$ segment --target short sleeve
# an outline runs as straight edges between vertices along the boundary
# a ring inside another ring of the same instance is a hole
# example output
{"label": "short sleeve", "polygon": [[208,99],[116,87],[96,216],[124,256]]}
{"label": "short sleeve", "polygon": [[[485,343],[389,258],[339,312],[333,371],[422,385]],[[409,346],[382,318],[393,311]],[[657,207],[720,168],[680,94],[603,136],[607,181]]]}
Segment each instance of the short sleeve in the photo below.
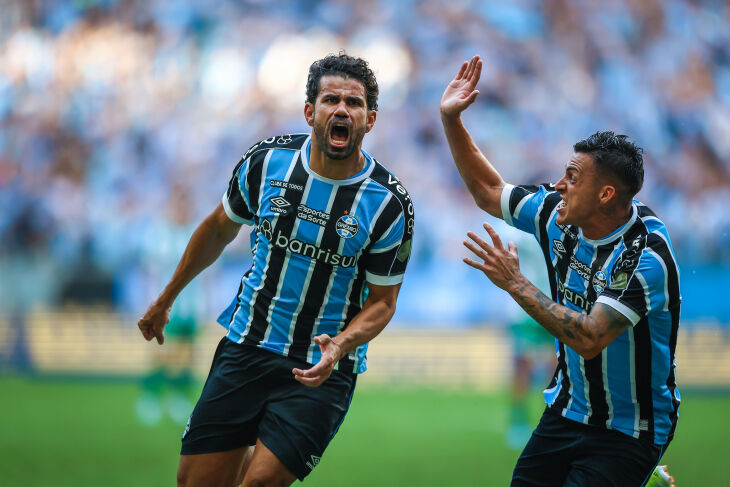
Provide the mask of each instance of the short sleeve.
{"label": "short sleeve", "polygon": [[506,184],[501,194],[501,206],[503,219],[508,224],[518,229],[534,235],[538,233],[541,221],[545,225],[547,219],[546,217],[557,205],[561,198],[554,188],[553,184],[545,184],[538,186],[517,186]]}
{"label": "short sleeve", "polygon": [[222,205],[228,217],[236,223],[252,225],[255,214],[250,203],[247,178],[250,165],[250,159],[245,159],[240,161],[234,170],[227,190],[222,198]]}
{"label": "short sleeve", "polygon": [[366,259],[365,276],[368,283],[385,286],[396,285],[402,282],[411,253],[414,222],[413,205],[404,207],[399,199],[394,197],[386,207],[384,215],[393,215],[384,220],[388,225],[376,241],[370,247]]}

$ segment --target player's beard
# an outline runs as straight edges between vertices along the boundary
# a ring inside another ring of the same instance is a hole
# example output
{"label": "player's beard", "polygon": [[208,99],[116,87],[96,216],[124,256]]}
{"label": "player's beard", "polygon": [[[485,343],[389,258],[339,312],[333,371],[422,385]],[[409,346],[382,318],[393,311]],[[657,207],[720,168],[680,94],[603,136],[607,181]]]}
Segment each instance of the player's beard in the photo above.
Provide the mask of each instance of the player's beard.
{"label": "player's beard", "polygon": [[[361,143],[365,133],[365,127],[356,130],[351,123],[340,120],[332,119],[326,127],[322,127],[315,122],[314,127],[314,133],[320,148],[327,158],[334,160],[341,160],[346,159],[351,156]],[[337,122],[347,124],[350,135],[347,145],[335,148],[329,142],[329,136],[333,124]]]}

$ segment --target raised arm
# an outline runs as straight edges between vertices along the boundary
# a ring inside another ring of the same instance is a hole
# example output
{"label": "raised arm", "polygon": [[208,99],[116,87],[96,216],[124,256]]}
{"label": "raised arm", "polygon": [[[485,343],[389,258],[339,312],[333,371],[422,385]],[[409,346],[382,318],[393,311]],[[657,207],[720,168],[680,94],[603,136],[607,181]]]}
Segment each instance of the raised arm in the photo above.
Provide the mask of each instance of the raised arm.
{"label": "raised arm", "polygon": [[315,387],[323,383],[331,374],[337,362],[359,346],[375,338],[386,326],[395,312],[396,302],[401,284],[389,286],[380,286],[368,283],[369,294],[360,312],[355,316],[342,333],[334,337],[324,334],[314,338],[315,343],[319,345],[322,352],[322,358],[317,364],[307,370],[293,369],[296,380],[308,386]]}
{"label": "raised arm", "polygon": [[219,204],[211,214],[207,216],[195,230],[169,282],[159,296],[150,306],[138,323],[138,327],[146,340],[156,338],[159,344],[164,343],[164,335],[163,330],[169,319],[169,313],[175,299],[188,283],[203,270],[213,263],[219,256],[227,244],[233,240],[241,228],[241,224],[232,221],[227,215],[222,204]]}
{"label": "raised arm", "polygon": [[461,119],[461,113],[473,103],[479,93],[476,87],[481,74],[482,62],[478,56],[474,56],[469,62],[464,62],[455,78],[449,83],[442,97],[440,106],[443,126],[455,164],[467,188],[470,192],[479,208],[498,218],[503,218],[500,204],[501,194],[505,183],[497,171],[477,147]]}

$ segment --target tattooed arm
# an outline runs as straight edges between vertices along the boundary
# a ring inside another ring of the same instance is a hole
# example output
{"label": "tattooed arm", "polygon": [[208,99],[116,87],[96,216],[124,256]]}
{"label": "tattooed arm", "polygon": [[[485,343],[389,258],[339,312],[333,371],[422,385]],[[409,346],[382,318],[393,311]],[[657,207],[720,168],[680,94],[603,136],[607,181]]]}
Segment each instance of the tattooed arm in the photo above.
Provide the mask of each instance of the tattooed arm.
{"label": "tattooed arm", "polygon": [[609,306],[602,303],[596,303],[589,314],[575,311],[553,301],[525,278],[520,272],[516,246],[510,241],[508,250],[504,248],[500,238],[491,226],[485,223],[484,227],[492,238],[494,247],[472,232],[467,233],[474,242],[464,241],[464,245],[477,255],[484,262],[478,262],[465,257],[464,262],[481,271],[496,285],[508,292],[525,311],[551,334],[587,359],[593,358],[628,328],[632,325],[631,321]]}
{"label": "tattooed arm", "polygon": [[596,303],[589,314],[575,311],[553,301],[525,278],[521,275],[508,288],[504,288],[527,313],[557,339],[569,346],[586,359],[591,359],[597,355],[628,328],[632,325],[631,321],[610,306],[602,303]]}

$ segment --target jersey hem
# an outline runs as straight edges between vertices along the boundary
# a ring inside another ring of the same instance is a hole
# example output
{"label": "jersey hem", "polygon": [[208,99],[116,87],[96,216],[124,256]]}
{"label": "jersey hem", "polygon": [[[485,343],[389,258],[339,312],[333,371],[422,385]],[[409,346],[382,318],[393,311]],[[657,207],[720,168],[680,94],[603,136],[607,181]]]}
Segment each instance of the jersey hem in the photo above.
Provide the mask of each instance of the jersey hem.
{"label": "jersey hem", "polygon": [[393,276],[379,276],[366,271],[365,276],[367,282],[375,285],[382,286],[389,286],[396,285],[402,283],[405,274],[401,274]]}
{"label": "jersey hem", "polygon": [[632,325],[635,326],[642,317],[632,309],[624,304],[616,300],[606,296],[601,295],[597,298],[596,303],[602,303],[612,308],[618,312],[631,321]]}

